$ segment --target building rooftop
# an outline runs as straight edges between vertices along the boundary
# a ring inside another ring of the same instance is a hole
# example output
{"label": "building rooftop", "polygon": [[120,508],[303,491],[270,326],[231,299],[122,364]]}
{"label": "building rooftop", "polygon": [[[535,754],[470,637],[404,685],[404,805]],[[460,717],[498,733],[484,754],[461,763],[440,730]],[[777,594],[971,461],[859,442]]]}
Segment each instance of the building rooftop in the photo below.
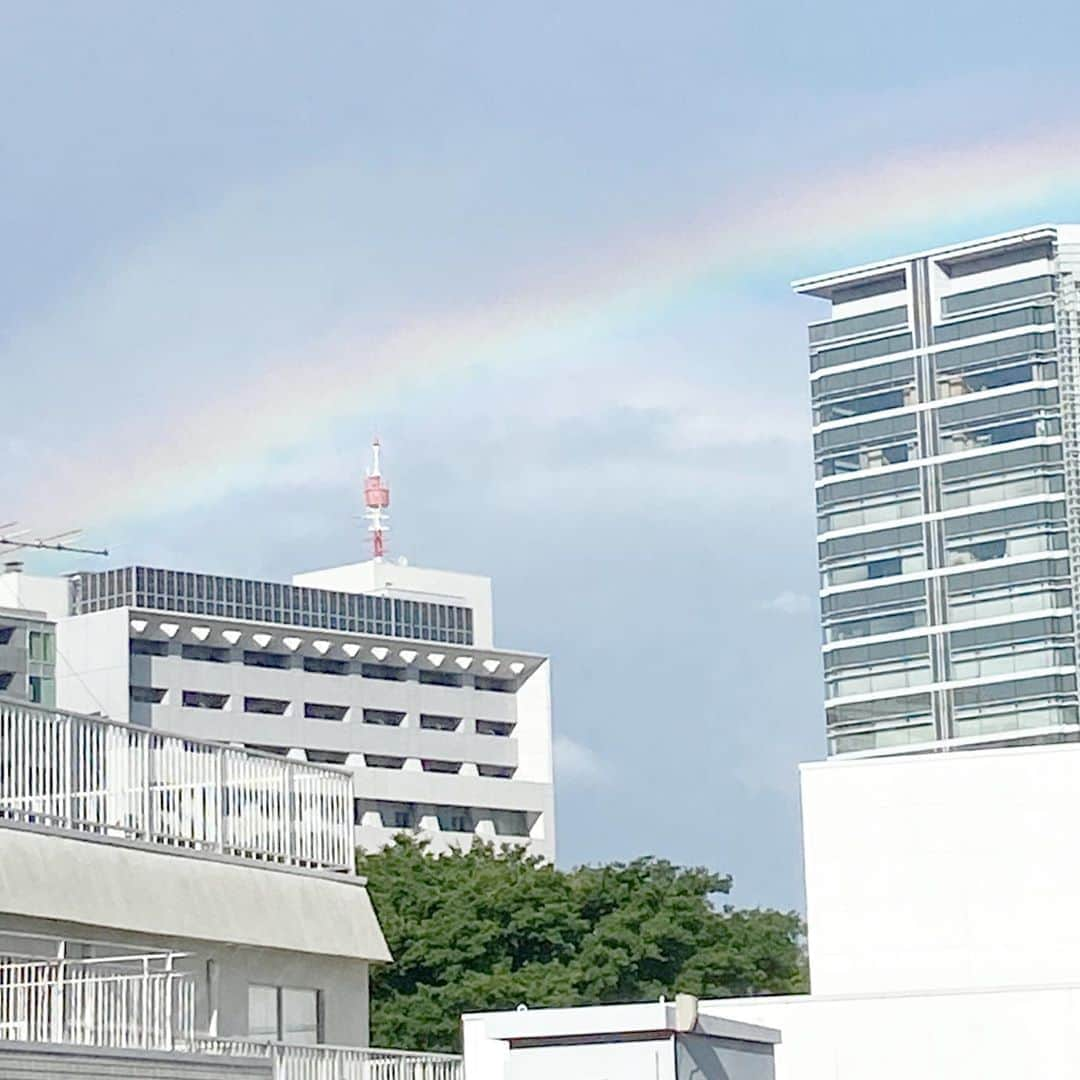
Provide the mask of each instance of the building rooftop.
{"label": "building rooftop", "polygon": [[462,605],[349,592],[259,580],[128,565],[120,569],[72,574],[71,614],[78,615],[114,608],[127,607],[279,624],[309,629],[321,629],[460,645],[474,644],[473,608]]}
{"label": "building rooftop", "polygon": [[1002,246],[1011,242],[1025,243],[1053,238],[1063,231],[1073,232],[1080,231],[1080,226],[1044,224],[969,241],[937,247],[796,280],[790,284],[797,293],[830,299],[834,288],[854,279],[862,280],[877,276],[886,277],[893,271],[907,263],[923,258],[932,258],[949,254],[975,254],[984,249]]}

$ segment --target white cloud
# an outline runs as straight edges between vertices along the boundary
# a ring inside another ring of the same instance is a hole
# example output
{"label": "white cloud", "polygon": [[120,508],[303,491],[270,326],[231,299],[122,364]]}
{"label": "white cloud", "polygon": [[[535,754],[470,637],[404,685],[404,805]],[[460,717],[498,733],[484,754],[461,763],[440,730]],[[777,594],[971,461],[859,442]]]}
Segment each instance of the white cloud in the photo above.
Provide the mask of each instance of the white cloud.
{"label": "white cloud", "polygon": [[807,613],[814,609],[814,601],[810,596],[788,590],[785,590],[764,605],[766,609],[789,615],[797,615]]}
{"label": "white cloud", "polygon": [[596,786],[607,782],[608,778],[604,765],[594,751],[588,747],[564,735],[556,735],[553,747],[556,778],[567,782],[585,786]]}

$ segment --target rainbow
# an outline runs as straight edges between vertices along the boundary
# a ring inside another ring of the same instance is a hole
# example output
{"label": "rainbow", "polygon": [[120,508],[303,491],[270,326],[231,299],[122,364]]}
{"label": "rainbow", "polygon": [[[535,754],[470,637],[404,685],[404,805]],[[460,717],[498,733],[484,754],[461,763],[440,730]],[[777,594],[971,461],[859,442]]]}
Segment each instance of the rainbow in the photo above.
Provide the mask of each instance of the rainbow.
{"label": "rainbow", "polygon": [[333,423],[371,415],[401,394],[467,377],[470,371],[504,365],[528,365],[543,356],[583,350],[600,336],[678,316],[683,305],[729,303],[750,291],[778,296],[792,278],[886,255],[1021,226],[1080,217],[1080,140],[1070,131],[942,150],[935,148],[882,158],[808,178],[793,171],[746,199],[728,198],[709,214],[646,238],[631,237],[602,264],[476,308],[417,322],[374,338],[343,331],[313,344],[302,353],[265,357],[260,378],[246,388],[242,409],[232,400],[209,401],[193,415],[166,418],[154,444],[83,466],[92,497],[81,509],[87,522],[110,527],[201,503],[266,481],[280,452],[318,438]]}

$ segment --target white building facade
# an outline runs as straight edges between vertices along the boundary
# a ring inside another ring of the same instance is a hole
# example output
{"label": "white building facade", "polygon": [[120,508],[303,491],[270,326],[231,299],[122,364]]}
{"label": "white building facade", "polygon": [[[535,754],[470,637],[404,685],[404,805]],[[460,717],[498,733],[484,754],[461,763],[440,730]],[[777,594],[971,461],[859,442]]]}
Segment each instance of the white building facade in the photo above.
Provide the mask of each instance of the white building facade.
{"label": "white building facade", "polygon": [[1077,272],[1080,267],[1080,226],[1045,226],[893,259],[796,282],[797,292],[830,301],[829,318],[809,326],[828,745],[830,754],[918,752],[933,748],[1070,740],[1079,737],[1075,623],[1072,608],[1080,549],[1080,461],[1076,393],[1080,369]]}
{"label": "white building facade", "polygon": [[494,648],[490,579],[379,562],[370,562],[296,575],[289,584],[130,566],[57,580],[12,572],[0,576],[0,605],[43,613],[56,623],[56,700],[59,706],[316,763],[348,767],[354,775],[356,841],[367,850],[379,848],[402,830],[422,835],[436,850],[471,844],[477,836],[498,844],[519,845],[550,860],[555,855],[549,662],[544,656]]}

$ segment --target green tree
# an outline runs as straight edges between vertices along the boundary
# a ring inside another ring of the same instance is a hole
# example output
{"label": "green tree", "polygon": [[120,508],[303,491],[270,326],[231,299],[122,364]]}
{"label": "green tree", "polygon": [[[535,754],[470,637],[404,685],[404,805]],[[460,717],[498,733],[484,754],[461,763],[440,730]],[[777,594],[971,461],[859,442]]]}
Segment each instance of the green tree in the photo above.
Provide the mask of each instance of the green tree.
{"label": "green tree", "polygon": [[715,906],[712,898],[730,892],[731,878],[700,868],[683,868],[655,858],[564,871],[513,850],[501,853],[486,845],[435,857],[412,838],[402,837],[380,853],[358,855],[358,870],[368,878],[369,890],[395,961],[372,970],[372,1044],[381,1046],[450,1051],[458,1048],[460,1013],[511,1008],[523,1002],[535,1007],[646,1000],[683,991],[706,997],[799,992],[806,988],[802,919],[794,912]]}

